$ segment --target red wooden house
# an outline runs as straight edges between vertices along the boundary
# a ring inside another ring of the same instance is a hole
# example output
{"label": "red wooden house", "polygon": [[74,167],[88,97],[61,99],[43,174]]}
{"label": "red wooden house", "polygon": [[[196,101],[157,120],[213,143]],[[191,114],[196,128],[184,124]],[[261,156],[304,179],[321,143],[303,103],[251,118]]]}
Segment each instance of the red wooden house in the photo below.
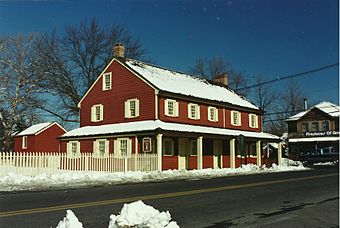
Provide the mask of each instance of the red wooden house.
{"label": "red wooden house", "polygon": [[[61,137],[61,151],[77,153],[84,152],[92,152],[97,156],[107,156],[110,152],[120,156],[129,156],[134,153],[154,153],[158,155],[158,167],[163,170],[170,169],[193,169],[227,167],[238,167],[241,163],[250,162],[260,164],[264,162],[261,153],[261,142],[280,142],[278,137],[261,131],[261,110],[244,98],[238,95],[221,83],[214,83],[188,75],[130,59],[124,58],[124,48],[121,44],[114,47],[115,56],[99,76],[78,104],[80,111],[80,128],[68,132]],[[243,135],[244,147],[239,151],[238,141],[239,135]],[[225,84],[227,80],[226,75],[217,79]]]}
{"label": "red wooden house", "polygon": [[57,123],[53,122],[45,122],[47,123],[42,123],[34,125],[17,134],[15,138],[14,152],[59,152],[59,142],[58,137],[66,133],[66,130]]}

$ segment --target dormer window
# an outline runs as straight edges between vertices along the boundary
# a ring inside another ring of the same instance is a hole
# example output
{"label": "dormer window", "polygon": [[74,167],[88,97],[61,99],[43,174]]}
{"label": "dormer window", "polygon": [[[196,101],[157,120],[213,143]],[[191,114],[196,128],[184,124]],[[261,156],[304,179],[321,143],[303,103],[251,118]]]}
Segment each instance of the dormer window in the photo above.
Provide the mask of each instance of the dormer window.
{"label": "dormer window", "polygon": [[189,119],[193,119],[197,120],[200,119],[200,108],[198,104],[189,103],[188,106],[188,117]]}
{"label": "dormer window", "polygon": [[103,91],[110,90],[111,90],[112,80],[112,73],[110,72],[111,73],[107,73],[103,74]]}
{"label": "dormer window", "polygon": [[93,105],[91,108],[91,122],[99,122],[103,120],[103,105],[101,104],[96,104],[98,105]]}
{"label": "dormer window", "polygon": [[258,128],[258,116],[254,114],[249,114],[249,127],[252,128]]}
{"label": "dormer window", "polygon": [[209,106],[208,109],[208,120],[213,122],[217,122],[218,120],[218,109],[215,107],[213,107]]}
{"label": "dormer window", "polygon": [[139,99],[135,98],[134,99],[130,99],[125,102],[125,118],[135,118],[139,116]]}
{"label": "dormer window", "polygon": [[165,102],[165,114],[166,116],[177,117],[179,112],[178,103],[176,100],[168,99],[166,99]]}
{"label": "dormer window", "polygon": [[241,113],[238,111],[231,111],[231,125],[236,126],[241,126]]}

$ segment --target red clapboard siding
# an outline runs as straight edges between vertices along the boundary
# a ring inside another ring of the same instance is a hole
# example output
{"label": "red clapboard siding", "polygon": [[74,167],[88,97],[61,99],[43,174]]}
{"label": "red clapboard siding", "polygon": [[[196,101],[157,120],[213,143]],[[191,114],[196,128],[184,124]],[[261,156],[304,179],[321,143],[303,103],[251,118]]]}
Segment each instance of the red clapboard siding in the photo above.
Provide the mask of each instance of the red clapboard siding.
{"label": "red clapboard siding", "polygon": [[162,170],[167,170],[178,169],[178,156],[162,156]]}
{"label": "red clapboard siding", "polygon": [[[102,91],[102,77],[99,79],[88,93],[81,103],[80,112],[80,127],[84,126],[99,125],[117,123],[155,119],[155,92],[153,88],[148,85],[128,70],[118,62],[114,61],[107,69],[104,73],[112,72],[112,90]],[[124,111],[124,102],[129,99],[133,99],[134,98],[139,98],[139,117],[135,118],[125,118]],[[99,122],[91,122],[91,107],[96,104],[102,104],[104,107],[103,121]]]}
{"label": "red clapboard siding", "polygon": [[255,164],[256,166],[257,162],[257,159],[255,158],[248,158],[250,157],[246,158],[246,163],[249,164]]}
{"label": "red clapboard siding", "polygon": [[223,156],[222,160],[223,158],[223,168],[230,168],[230,156],[224,155]]}
{"label": "red clapboard siding", "polygon": [[22,146],[22,140],[23,136],[19,136],[15,137],[15,146],[14,151],[17,152],[58,152],[59,150],[59,142],[58,137],[64,134],[66,132],[56,124],[53,124],[53,125],[36,135],[28,135],[27,138],[27,149],[23,149]]}
{"label": "red clapboard siding", "polygon": [[208,120],[208,110],[209,105],[197,103],[200,107],[200,119],[198,120],[193,120],[188,118],[188,104],[190,103],[194,103],[196,102],[192,102],[183,100],[175,99],[179,104],[179,116],[177,117],[170,117],[165,115],[165,100],[168,98],[163,97],[159,97],[159,119],[166,122],[172,122],[188,124],[199,125],[217,127],[223,127],[223,109],[219,107],[215,107],[218,108],[218,122],[213,122]]}
{"label": "red clapboard siding", "polygon": [[213,168],[213,156],[209,155],[204,155],[203,158],[203,166],[204,170],[206,168]]}
{"label": "red clapboard siding", "polygon": [[189,159],[189,169],[193,170],[191,169],[197,169],[198,168],[197,163],[197,156],[190,156]]}
{"label": "red clapboard siding", "polygon": [[241,112],[241,126],[235,126],[231,125],[231,110],[226,109],[225,112],[226,124],[226,128],[231,129],[243,130],[247,131],[260,132],[261,130],[261,117],[262,116],[258,115],[258,128],[250,128],[249,125],[249,116],[250,112]]}

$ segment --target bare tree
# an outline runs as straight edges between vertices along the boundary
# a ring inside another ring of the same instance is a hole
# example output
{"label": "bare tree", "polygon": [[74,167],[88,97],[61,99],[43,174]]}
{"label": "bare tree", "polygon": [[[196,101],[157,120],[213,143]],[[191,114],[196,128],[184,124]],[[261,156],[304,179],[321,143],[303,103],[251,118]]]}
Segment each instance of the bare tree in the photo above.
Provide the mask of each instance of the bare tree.
{"label": "bare tree", "polygon": [[113,56],[112,49],[115,43],[120,42],[124,43],[126,52],[126,57],[133,58],[143,58],[146,52],[138,38],[134,39],[130,33],[122,26],[113,24],[111,28],[107,30],[99,26],[96,20],[94,19],[89,22],[85,21],[76,26],[66,26],[64,36],[58,37],[55,31],[49,34],[45,33],[40,38],[36,48],[39,58],[39,74],[43,78],[42,85],[48,92],[55,95],[49,104],[40,108],[66,122],[78,122],[78,110],[77,105],[84,93],[88,90],[104,68],[109,63]]}
{"label": "bare tree", "polygon": [[269,132],[274,134],[281,135],[285,132],[287,132],[287,127],[285,121],[287,119],[291,116],[296,114],[302,111],[304,107],[304,98],[306,98],[303,91],[296,81],[291,80],[287,85],[286,89],[283,91],[278,103],[274,109],[273,115],[268,116],[268,123],[269,121],[268,128]]}
{"label": "bare tree", "polygon": [[20,34],[17,36],[2,37],[1,45],[2,49],[0,53],[0,70],[1,74],[0,87],[0,125],[2,130],[0,132],[0,150],[4,150],[7,151],[12,149],[12,135],[17,131],[22,130],[33,123],[38,122],[38,116],[36,108],[40,103],[39,96],[40,90],[37,83],[39,79],[35,75],[36,60],[32,50],[33,43],[35,42],[35,35],[31,34],[24,36]]}

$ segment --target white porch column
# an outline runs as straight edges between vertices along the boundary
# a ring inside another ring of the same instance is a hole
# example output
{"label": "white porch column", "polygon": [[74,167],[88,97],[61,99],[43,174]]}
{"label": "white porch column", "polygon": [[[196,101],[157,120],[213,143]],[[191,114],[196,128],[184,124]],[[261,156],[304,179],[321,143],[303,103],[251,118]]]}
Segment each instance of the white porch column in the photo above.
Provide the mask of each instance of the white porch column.
{"label": "white porch column", "polygon": [[282,163],[282,143],[280,143],[282,142],[278,143],[278,165],[281,165]]}
{"label": "white porch column", "polygon": [[261,141],[259,140],[260,141],[256,141],[256,156],[257,166],[261,166]]}
{"label": "white porch column", "polygon": [[161,171],[162,171],[162,136],[164,135],[160,134],[157,134],[156,138],[157,142],[156,141],[157,147],[157,160],[158,170]]}
{"label": "white porch column", "polygon": [[202,169],[203,167],[203,137],[201,136],[197,138],[197,167],[198,169]]}
{"label": "white porch column", "polygon": [[230,142],[230,168],[235,168],[235,139],[231,139]]}

